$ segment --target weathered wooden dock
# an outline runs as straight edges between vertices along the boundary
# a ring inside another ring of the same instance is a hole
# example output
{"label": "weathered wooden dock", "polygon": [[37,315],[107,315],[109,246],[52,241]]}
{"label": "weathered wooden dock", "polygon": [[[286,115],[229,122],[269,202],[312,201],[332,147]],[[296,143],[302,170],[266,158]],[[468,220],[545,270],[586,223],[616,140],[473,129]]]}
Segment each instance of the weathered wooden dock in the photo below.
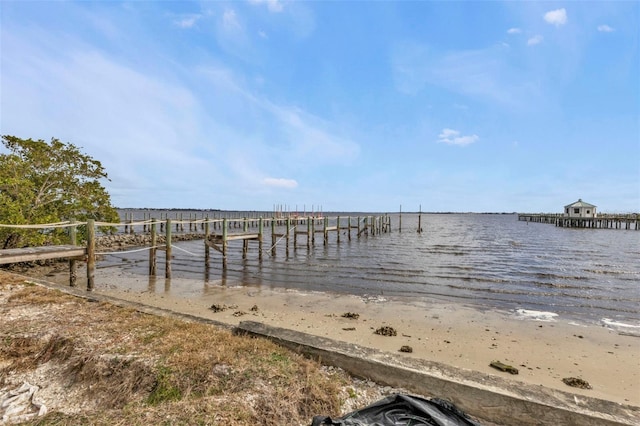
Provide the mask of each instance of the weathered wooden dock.
{"label": "weathered wooden dock", "polygon": [[71,245],[56,245],[18,248],[14,249],[4,249],[0,250],[0,265],[24,262],[28,262],[57,259],[69,259],[69,263],[70,277],[69,282],[72,287],[76,285],[77,276],[76,273],[76,261],[81,260],[86,260],[87,264],[87,290],[91,291],[94,287],[95,263],[95,222],[92,218],[86,222],[87,230],[87,240],[85,246],[80,246],[76,244],[76,227],[82,223],[69,223],[66,227],[70,228],[69,233]]}
{"label": "weathered wooden dock", "polygon": [[28,247],[25,248],[11,249],[0,250],[0,265],[24,262],[29,262],[54,259],[67,258],[84,258],[87,252],[86,247],[70,245],[58,245],[54,246]]}
{"label": "weathered wooden dock", "polygon": [[[345,217],[338,216],[333,218],[325,217],[292,218],[280,219],[273,218],[265,219],[260,217],[257,221],[258,232],[248,232],[252,219],[223,219],[212,223],[220,223],[221,234],[209,234],[209,226],[205,230],[205,260],[209,260],[209,248],[212,248],[222,254],[223,269],[227,267],[228,242],[239,240],[243,241],[242,256],[244,260],[247,255],[249,241],[258,241],[258,258],[263,259],[265,227],[271,227],[271,245],[268,250],[272,256],[276,256],[278,243],[284,239],[285,250],[288,256],[291,241],[295,250],[298,244],[298,236],[306,236],[306,245],[308,249],[315,244],[315,236],[319,233],[323,234],[323,245],[328,245],[330,231],[336,233],[336,243],[340,243],[341,231],[345,231],[348,241],[352,239],[352,229],[356,237],[360,237],[364,234],[375,236],[374,235],[391,231],[391,221],[388,215],[383,216]],[[230,228],[242,228],[242,232],[229,232]],[[278,233],[276,227],[285,227],[285,231]]]}
{"label": "weathered wooden dock", "polygon": [[[154,219],[133,222],[133,218],[123,223],[105,223],[89,220],[85,223],[76,222],[52,225],[69,227],[71,244],[0,250],[0,265],[5,264],[43,260],[68,258],[70,265],[70,286],[76,286],[76,260],[83,260],[87,261],[87,290],[91,291],[94,287],[95,264],[97,255],[125,253],[120,251],[96,253],[96,227],[109,227],[124,228],[124,234],[134,233],[134,227],[139,227],[150,236],[150,246],[135,250],[149,250],[149,275],[156,276],[156,259],[158,250],[165,251],[165,278],[171,278],[172,242],[172,231],[183,232],[187,224],[190,231],[200,226],[204,231],[203,236],[205,248],[205,266],[210,260],[210,247],[221,253],[223,270],[226,270],[229,245],[231,241],[242,241],[242,258],[246,259],[250,241],[256,241],[258,245],[257,255],[261,261],[264,252],[276,257],[278,244],[284,240],[285,252],[288,257],[291,243],[296,250],[299,236],[305,236],[307,250],[315,244],[316,234],[322,233],[324,246],[329,243],[329,234],[334,231],[336,243],[340,243],[342,233],[349,240],[357,238],[391,232],[391,217],[387,214],[379,216],[343,217],[324,217],[250,218],[194,219],[184,220],[174,222],[169,218],[161,222]],[[76,226],[86,225],[87,239],[85,247],[76,245]],[[264,249],[265,228],[270,228],[271,244],[268,248]],[[164,235],[164,244],[158,245],[158,227]],[[27,227],[47,229],[47,224],[42,225],[27,225]],[[0,226],[21,227],[16,225],[0,225]],[[402,230],[400,220],[398,230]],[[255,226],[258,230],[249,230]]]}
{"label": "weathered wooden dock", "polygon": [[553,224],[558,227],[573,228],[606,229],[640,230],[640,214],[626,214],[622,215],[610,214],[599,214],[593,217],[570,217],[563,214],[526,214],[522,213],[517,215],[519,221],[542,223]]}

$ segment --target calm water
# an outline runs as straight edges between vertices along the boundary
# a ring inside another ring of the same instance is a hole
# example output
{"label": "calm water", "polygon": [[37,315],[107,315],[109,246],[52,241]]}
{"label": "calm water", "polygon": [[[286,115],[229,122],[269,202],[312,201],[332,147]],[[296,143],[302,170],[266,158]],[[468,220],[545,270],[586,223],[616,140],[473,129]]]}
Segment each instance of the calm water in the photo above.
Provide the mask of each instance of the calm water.
{"label": "calm water", "polygon": [[[560,228],[547,224],[519,222],[516,215],[462,214],[422,214],[423,234],[417,234],[417,215],[403,214],[402,233],[398,232],[398,216],[392,214],[392,232],[358,239],[352,231],[352,241],[347,241],[345,230],[338,246],[335,232],[331,232],[329,244],[324,247],[321,234],[317,234],[315,246],[307,251],[306,236],[298,236],[298,248],[294,252],[292,242],[288,258],[281,240],[274,258],[267,253],[272,238],[266,234],[262,262],[258,261],[257,242],[251,242],[247,261],[241,258],[241,241],[231,242],[226,275],[222,271],[220,254],[212,250],[209,269],[204,266],[204,246],[202,240],[174,243],[173,277],[192,280],[194,285],[241,285],[353,294],[372,297],[387,296],[425,297],[452,300],[488,309],[521,309],[554,312],[566,317],[589,322],[611,321],[640,326],[640,231],[575,229]],[[146,275],[149,254],[143,252],[124,255],[111,255],[98,264],[99,268],[120,267],[135,274]],[[161,277],[164,270],[163,252],[158,253],[158,271]]]}

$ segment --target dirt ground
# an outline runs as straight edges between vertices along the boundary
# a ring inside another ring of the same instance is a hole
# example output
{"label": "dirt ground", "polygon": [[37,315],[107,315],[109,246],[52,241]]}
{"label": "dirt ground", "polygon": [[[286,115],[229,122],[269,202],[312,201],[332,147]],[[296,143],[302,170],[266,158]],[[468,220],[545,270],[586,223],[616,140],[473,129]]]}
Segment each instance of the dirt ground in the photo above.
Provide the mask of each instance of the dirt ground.
{"label": "dirt ground", "polygon": [[352,378],[339,369],[324,366],[281,348],[266,340],[233,335],[228,331],[209,325],[150,315],[90,299],[74,297],[27,281],[22,277],[0,271],[0,425],[13,423],[69,425],[74,424],[130,425],[135,424],[309,425],[314,415],[340,415],[362,407],[387,395],[403,391]]}

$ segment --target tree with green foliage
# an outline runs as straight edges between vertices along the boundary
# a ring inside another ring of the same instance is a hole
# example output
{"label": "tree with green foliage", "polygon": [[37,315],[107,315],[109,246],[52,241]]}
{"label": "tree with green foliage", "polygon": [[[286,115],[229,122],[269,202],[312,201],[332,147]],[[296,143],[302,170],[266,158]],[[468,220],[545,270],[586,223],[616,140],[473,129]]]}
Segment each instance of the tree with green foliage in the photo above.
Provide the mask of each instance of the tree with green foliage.
{"label": "tree with green foliage", "polygon": [[[0,153],[0,224],[9,224],[13,225],[54,223],[72,220],[84,221],[90,217],[98,221],[119,222],[118,213],[111,204],[110,196],[99,180],[109,178],[100,162],[81,152],[79,148],[69,143],[64,143],[53,137],[49,144],[43,140],[21,139],[14,136],[2,135],[2,143],[9,153]],[[11,248],[35,245],[68,243],[67,229],[63,228],[33,229],[21,229],[0,227],[0,248]]]}

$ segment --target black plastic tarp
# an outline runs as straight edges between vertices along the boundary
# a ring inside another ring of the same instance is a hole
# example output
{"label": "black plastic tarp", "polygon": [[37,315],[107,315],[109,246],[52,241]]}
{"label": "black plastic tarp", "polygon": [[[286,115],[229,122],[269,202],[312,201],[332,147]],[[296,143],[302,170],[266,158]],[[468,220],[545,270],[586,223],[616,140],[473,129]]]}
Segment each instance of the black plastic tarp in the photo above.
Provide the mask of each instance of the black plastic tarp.
{"label": "black plastic tarp", "polygon": [[480,426],[480,424],[469,418],[466,414],[449,402],[438,398],[426,399],[415,396],[400,394],[396,394],[383,399],[362,409],[353,412],[335,420],[325,416],[315,416],[311,426]]}

